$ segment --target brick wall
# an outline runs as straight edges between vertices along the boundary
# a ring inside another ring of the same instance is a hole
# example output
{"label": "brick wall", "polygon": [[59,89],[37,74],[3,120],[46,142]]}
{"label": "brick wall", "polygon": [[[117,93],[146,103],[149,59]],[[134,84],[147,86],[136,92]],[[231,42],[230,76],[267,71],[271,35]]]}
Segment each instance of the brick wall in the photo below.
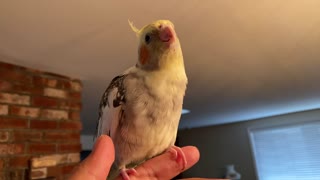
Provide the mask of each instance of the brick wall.
{"label": "brick wall", "polygon": [[[81,92],[82,86],[80,81],[63,76],[0,62],[0,179],[27,179],[31,176],[42,178],[51,176],[55,176],[58,179],[64,179],[73,168],[80,160],[79,152],[81,151],[80,138],[81,123],[80,121],[81,99]],[[45,171],[46,174],[40,173]]]}

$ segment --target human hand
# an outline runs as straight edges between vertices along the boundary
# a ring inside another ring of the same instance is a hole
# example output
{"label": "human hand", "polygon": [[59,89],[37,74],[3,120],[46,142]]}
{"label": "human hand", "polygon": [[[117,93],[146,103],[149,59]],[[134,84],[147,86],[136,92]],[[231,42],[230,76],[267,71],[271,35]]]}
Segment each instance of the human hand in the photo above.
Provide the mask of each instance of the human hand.
{"label": "human hand", "polygon": [[[70,177],[71,180],[87,179],[88,180],[105,180],[108,175],[111,166],[113,162],[115,157],[114,146],[112,141],[110,137],[105,135],[100,136],[95,145],[91,154],[75,169]],[[176,161],[171,158],[171,154],[168,152],[147,161],[135,168],[137,172],[137,175],[130,175],[131,180],[140,179],[170,179],[176,176],[182,172],[180,165]],[[188,162],[186,167],[183,171],[187,170],[196,163],[199,159],[199,152],[196,147],[189,146],[181,148],[184,153]],[[122,178],[118,177],[119,180]]]}

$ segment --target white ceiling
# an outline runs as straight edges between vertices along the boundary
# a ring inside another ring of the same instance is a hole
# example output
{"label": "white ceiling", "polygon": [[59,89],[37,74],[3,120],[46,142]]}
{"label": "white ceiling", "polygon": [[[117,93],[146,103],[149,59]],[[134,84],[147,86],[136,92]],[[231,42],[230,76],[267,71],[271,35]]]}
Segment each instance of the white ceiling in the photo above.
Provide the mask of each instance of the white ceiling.
{"label": "white ceiling", "polygon": [[1,60],[26,66],[80,78],[84,84],[83,104],[84,104],[82,116],[85,134],[93,133],[97,117],[97,109],[101,94],[113,77],[135,63],[137,55],[137,41],[127,22],[128,17],[139,27],[158,19],[169,19],[174,22],[179,37],[182,44],[189,83],[184,107],[190,110],[189,114],[183,115],[181,122],[181,128],[200,126],[232,122],[309,109],[320,108],[320,49],[320,1],[316,0],[303,1],[299,0],[271,0],[267,1],[245,0],[240,1],[228,0],[194,0],[174,1],[170,0],[154,1],[142,0],[125,2],[116,0],[104,1],[79,0],[67,1],[33,0],[35,1],[0,1],[0,55]]}

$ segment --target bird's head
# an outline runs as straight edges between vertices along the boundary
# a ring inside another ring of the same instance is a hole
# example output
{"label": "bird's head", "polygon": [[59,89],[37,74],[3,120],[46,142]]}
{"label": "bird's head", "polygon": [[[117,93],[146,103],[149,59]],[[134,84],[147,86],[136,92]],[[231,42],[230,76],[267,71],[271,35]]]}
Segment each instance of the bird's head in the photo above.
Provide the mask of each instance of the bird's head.
{"label": "bird's head", "polygon": [[139,39],[138,56],[138,61],[137,66],[145,70],[154,70],[168,68],[176,66],[183,66],[183,60],[182,53],[179,40],[175,31],[174,26],[172,22],[168,20],[158,20],[147,25],[140,29],[137,29],[129,20],[129,23],[132,29],[136,34]]}

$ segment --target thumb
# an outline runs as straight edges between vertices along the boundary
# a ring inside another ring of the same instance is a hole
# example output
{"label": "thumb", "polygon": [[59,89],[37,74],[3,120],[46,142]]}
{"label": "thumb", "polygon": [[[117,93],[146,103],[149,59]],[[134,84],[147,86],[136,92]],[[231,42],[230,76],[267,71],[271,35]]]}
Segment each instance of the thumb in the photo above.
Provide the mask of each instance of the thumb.
{"label": "thumb", "polygon": [[81,163],[79,165],[74,171],[70,178],[72,180],[84,179],[93,180],[105,180],[109,173],[110,169],[115,157],[114,152],[114,146],[112,141],[110,137],[106,135],[101,135],[98,139],[94,146],[92,153]]}

